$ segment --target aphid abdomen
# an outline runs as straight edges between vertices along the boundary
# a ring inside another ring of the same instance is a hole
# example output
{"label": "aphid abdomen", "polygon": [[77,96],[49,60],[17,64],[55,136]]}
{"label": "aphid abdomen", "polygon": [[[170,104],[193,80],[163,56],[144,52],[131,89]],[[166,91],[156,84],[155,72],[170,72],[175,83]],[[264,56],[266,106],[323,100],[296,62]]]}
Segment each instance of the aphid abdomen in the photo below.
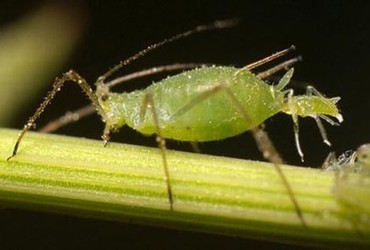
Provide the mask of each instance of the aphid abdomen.
{"label": "aphid abdomen", "polygon": [[[231,67],[208,67],[185,72],[168,78],[152,85],[145,90],[142,94],[152,93],[155,107],[158,114],[160,130],[163,137],[182,141],[208,141],[219,140],[237,135],[254,127],[260,124],[269,117],[280,111],[280,105],[276,100],[282,97],[281,93],[271,93],[270,86],[266,84],[256,76],[249,72],[242,72],[236,75],[235,74],[238,69]],[[149,109],[141,123],[137,123],[137,116],[131,116],[131,121],[126,121],[128,125],[144,134],[154,134],[156,131],[151,111]],[[224,89],[215,92],[211,92],[220,85],[227,86],[241,104],[250,118],[247,122]],[[208,92],[212,94],[203,99],[198,98]]]}

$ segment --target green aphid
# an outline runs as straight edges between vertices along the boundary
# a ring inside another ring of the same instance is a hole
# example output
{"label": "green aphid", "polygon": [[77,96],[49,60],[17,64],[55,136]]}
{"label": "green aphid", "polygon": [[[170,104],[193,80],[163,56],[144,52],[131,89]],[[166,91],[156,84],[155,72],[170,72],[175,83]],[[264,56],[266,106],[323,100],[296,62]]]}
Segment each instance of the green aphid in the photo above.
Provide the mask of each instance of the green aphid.
{"label": "green aphid", "polygon": [[[295,139],[298,152],[303,161],[303,154],[299,144],[298,135],[298,116],[315,118],[325,143],[330,144],[320,120],[322,118],[332,124],[336,124],[330,117],[335,117],[340,123],[343,119],[336,106],[339,98],[326,98],[313,88],[308,86],[307,95],[293,96],[293,89],[285,89],[293,74],[293,69],[289,70],[275,87],[267,84],[262,80],[278,71],[289,67],[301,59],[299,57],[288,60],[270,69],[258,74],[253,74],[250,70],[284,55],[295,48],[294,47],[278,52],[270,56],[241,68],[215,66],[211,67],[204,67],[184,72],[167,78],[151,85],[145,89],[126,93],[115,93],[110,91],[111,87],[126,81],[131,77],[122,77],[105,84],[106,79],[119,69],[156,48],[168,43],[196,32],[212,29],[227,28],[233,26],[234,22],[226,21],[220,21],[209,25],[204,25],[153,45],[126,60],[121,62],[99,78],[96,83],[96,91],[93,92],[87,82],[77,73],[73,70],[68,71],[54,82],[53,88],[44,101],[25,125],[17,141],[12,154],[9,159],[16,155],[18,147],[24,135],[34,124],[43,111],[65,82],[76,82],[88,97],[106,125],[102,137],[105,145],[108,141],[110,131],[116,131],[125,125],[145,135],[156,134],[162,154],[165,179],[171,211],[174,203],[170,179],[170,173],[166,157],[165,139],[171,139],[180,141],[201,142],[219,140],[237,135],[247,131],[251,131],[264,157],[274,163],[292,201],[300,219],[305,224],[302,214],[292,190],[279,165],[282,161],[266,133],[258,127],[268,118],[280,112],[284,112],[293,118]],[[93,111],[88,108],[88,112],[79,110],[76,114],[82,116]],[[56,127],[69,122],[57,122],[52,126]],[[171,66],[164,66],[161,71],[172,70]],[[190,67],[186,64],[176,68],[184,69]],[[135,76],[146,75],[138,71]],[[147,72],[147,76],[154,72]]]}
{"label": "green aphid", "polygon": [[[127,93],[112,93],[103,88],[98,88],[96,94],[99,100],[99,104],[103,111],[102,116],[110,130],[116,130],[126,125],[146,135],[155,134],[157,129],[153,113],[149,107],[142,117],[142,104],[150,94],[157,113],[159,127],[162,137],[182,141],[196,141],[201,142],[219,140],[237,135],[256,127],[275,114],[282,112],[292,116],[295,126],[296,137],[298,138],[298,116],[305,117],[321,118],[325,115],[334,117],[342,122],[342,118],[337,109],[336,104],[339,98],[326,98],[316,92],[307,95],[293,96],[292,90],[283,90],[293,72],[293,68],[287,72],[278,85],[274,86],[268,85],[256,75],[245,69],[241,70],[233,67],[215,67],[197,68],[168,78],[153,84],[146,89]],[[248,115],[247,121],[236,105],[231,99],[230,92]],[[299,146],[297,138],[297,147],[300,152]]]}

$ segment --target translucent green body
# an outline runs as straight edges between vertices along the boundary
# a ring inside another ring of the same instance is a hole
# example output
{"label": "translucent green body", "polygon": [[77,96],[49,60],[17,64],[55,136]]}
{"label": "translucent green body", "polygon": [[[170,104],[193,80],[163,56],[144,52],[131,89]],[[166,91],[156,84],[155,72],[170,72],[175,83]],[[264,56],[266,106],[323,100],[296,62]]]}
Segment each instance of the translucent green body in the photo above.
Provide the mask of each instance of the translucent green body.
{"label": "translucent green body", "polygon": [[[156,133],[156,129],[153,119],[153,113],[149,107],[144,117],[140,120],[140,115],[144,98],[148,92],[153,93],[153,101],[158,114],[160,130],[163,137],[182,141],[212,141],[234,136],[250,129],[258,125],[281,110],[281,104],[283,100],[283,94],[275,91],[270,92],[271,87],[249,72],[244,72],[234,75],[238,69],[231,67],[212,67],[198,69],[182,73],[153,84],[144,90],[127,93],[110,95],[109,109],[114,111],[112,115],[119,119],[115,123],[117,129],[125,124],[142,133],[148,135]],[[225,91],[220,91],[201,101],[179,116],[173,116],[202,93],[211,90],[219,84],[227,85],[248,113],[252,122],[247,123]]]}
{"label": "translucent green body", "polygon": [[[104,111],[105,120],[111,130],[116,130],[125,125],[130,127],[145,135],[151,135],[157,132],[153,116],[152,107],[145,107],[144,100],[147,95],[151,93],[158,118],[158,123],[162,137],[182,141],[208,141],[219,140],[237,135],[257,126],[270,117],[279,112],[284,112],[296,116],[314,116],[319,113],[316,107],[333,109],[328,111],[338,114],[338,111],[330,99],[316,96],[302,96],[292,97],[288,103],[285,93],[268,84],[249,71],[238,71],[239,69],[232,67],[207,67],[184,72],[167,78],[151,85],[145,89],[127,93],[108,93],[109,99],[99,98],[99,102]],[[236,98],[247,114],[250,119],[246,120],[226,90],[214,91],[220,85],[227,88]],[[197,101],[201,95],[208,92],[211,94],[207,97]],[[184,106],[188,108],[189,104],[195,104],[182,113]],[[101,92],[97,91],[97,97],[102,96]]]}

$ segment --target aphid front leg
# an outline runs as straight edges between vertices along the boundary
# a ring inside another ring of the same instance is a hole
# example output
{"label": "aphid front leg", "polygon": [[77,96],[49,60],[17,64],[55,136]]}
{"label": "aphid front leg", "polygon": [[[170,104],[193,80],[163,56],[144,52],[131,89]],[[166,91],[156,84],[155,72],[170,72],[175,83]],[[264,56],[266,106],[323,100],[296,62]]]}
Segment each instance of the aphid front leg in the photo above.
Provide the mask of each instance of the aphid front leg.
{"label": "aphid front leg", "polygon": [[77,83],[88,97],[94,106],[97,111],[104,119],[105,113],[99,104],[97,97],[88,84],[85,79],[82,78],[78,73],[73,70],[70,70],[62,75],[62,77],[55,80],[52,89],[45,98],[36,111],[33,116],[30,117],[20,133],[14,147],[13,152],[11,156],[6,159],[9,160],[16,155],[20,143],[23,137],[28,130],[34,126],[36,121],[43,112],[46,107],[60,90],[66,82],[73,82]]}
{"label": "aphid front leg", "polygon": [[164,175],[164,179],[166,183],[169,202],[170,204],[170,210],[173,210],[173,200],[172,189],[170,181],[170,176],[168,167],[165,140],[162,136],[161,133],[159,123],[158,115],[153,98],[153,93],[149,92],[145,95],[144,99],[140,114],[140,120],[143,120],[146,113],[149,107],[150,107],[156,129],[156,139],[158,143],[159,147],[161,151],[163,165]]}
{"label": "aphid front leg", "polygon": [[294,91],[293,89],[289,89],[285,91],[287,97],[286,99],[287,105],[290,110],[289,112],[291,115],[293,122],[293,129],[296,147],[298,153],[300,157],[302,162],[304,162],[304,155],[300,144],[299,135],[299,122],[298,117],[296,114],[297,112],[293,109],[295,109],[295,105],[293,103],[293,99]]}
{"label": "aphid front leg", "polygon": [[101,137],[102,138],[104,147],[105,147],[110,139],[110,125],[108,124],[106,124]]}

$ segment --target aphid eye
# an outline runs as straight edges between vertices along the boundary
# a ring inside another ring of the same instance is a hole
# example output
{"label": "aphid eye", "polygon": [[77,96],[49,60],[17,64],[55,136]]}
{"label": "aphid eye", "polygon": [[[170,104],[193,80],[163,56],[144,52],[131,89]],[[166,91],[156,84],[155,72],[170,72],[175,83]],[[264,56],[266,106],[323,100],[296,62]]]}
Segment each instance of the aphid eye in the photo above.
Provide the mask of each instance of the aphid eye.
{"label": "aphid eye", "polygon": [[101,100],[104,101],[108,100],[109,96],[108,94],[104,94],[101,96]]}

